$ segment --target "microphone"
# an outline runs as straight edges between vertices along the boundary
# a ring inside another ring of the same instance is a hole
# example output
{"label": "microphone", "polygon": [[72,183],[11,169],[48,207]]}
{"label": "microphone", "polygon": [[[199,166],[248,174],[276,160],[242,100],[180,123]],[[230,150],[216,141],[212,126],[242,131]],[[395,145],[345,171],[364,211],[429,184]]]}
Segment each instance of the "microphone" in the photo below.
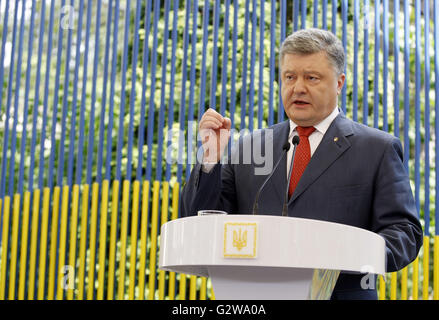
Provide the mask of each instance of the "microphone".
{"label": "microphone", "polygon": [[292,142],[294,146],[292,158],[287,181],[287,185],[285,195],[282,213],[282,216],[287,216],[287,204],[288,194],[291,176],[294,162],[296,150],[297,145],[300,143],[300,139],[298,135],[297,135],[293,137]]}
{"label": "microphone", "polygon": [[262,190],[265,186],[266,184],[272,176],[279,165],[284,156],[288,151],[290,147],[290,143],[288,141],[283,145],[282,150],[283,148],[283,153],[275,165],[272,171],[261,186],[258,191],[256,195],[253,207],[253,214],[254,216],[257,212],[258,208],[258,201]]}

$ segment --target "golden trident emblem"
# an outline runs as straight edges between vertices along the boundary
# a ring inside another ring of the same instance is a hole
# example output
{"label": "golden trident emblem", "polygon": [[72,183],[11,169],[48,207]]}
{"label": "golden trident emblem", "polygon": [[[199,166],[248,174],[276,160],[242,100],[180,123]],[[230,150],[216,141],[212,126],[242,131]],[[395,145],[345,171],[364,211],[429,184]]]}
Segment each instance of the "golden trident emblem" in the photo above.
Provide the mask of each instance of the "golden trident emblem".
{"label": "golden trident emblem", "polygon": [[233,232],[233,246],[237,248],[239,251],[243,248],[247,246],[247,230],[242,233],[241,227],[239,230],[239,235],[238,233],[235,229]]}

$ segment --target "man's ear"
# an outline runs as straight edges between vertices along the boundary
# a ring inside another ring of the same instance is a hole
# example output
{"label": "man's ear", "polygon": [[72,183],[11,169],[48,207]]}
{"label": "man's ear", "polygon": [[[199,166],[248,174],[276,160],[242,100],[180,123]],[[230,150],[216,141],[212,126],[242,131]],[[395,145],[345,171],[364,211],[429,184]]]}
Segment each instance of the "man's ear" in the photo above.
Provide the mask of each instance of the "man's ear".
{"label": "man's ear", "polygon": [[346,74],[342,73],[338,76],[337,83],[337,92],[338,96],[340,94],[342,89],[345,82],[345,75]]}

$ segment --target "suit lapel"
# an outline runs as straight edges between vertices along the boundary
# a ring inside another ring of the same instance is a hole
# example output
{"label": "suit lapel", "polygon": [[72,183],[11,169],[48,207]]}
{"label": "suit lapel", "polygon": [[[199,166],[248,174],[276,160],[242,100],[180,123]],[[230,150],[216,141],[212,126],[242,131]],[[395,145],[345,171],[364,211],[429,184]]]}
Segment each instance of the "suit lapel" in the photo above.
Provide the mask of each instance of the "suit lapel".
{"label": "suit lapel", "polygon": [[278,202],[283,204],[286,185],[286,166],[287,160],[282,148],[288,138],[290,126],[288,120],[282,123],[278,126],[274,126],[273,129],[274,130],[273,135],[274,140],[273,143],[273,167],[279,159],[279,158],[283,156],[284,160],[282,160],[267,185],[266,193],[274,192],[278,198],[280,202]]}
{"label": "suit lapel", "polygon": [[345,118],[344,114],[340,113],[334,120],[323,137],[323,138],[312,157],[299,182],[292,196],[289,201],[289,204],[293,202],[301,194],[338,158],[347,150],[350,148],[350,142],[346,137],[353,134],[352,127],[350,121]]}

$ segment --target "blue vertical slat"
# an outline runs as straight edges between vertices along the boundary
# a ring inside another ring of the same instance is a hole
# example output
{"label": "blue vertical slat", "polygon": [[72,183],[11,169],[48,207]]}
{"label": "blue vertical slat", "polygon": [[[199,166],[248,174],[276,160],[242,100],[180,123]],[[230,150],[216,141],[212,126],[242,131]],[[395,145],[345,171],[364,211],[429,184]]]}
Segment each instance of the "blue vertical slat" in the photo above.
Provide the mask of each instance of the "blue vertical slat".
{"label": "blue vertical slat", "polygon": [[[242,70],[242,78],[241,95],[240,99],[241,109],[241,117],[240,130],[243,130],[245,127],[246,106],[247,98],[247,70],[248,64],[247,66],[248,52],[248,28],[246,27],[244,31],[244,40]],[[249,5],[250,1],[245,1],[245,26],[249,26]],[[282,24],[281,27],[282,29]]]}
{"label": "blue vertical slat", "polygon": [[[297,31],[299,28],[299,18],[300,6],[300,2],[298,1],[294,1],[293,6],[293,31]],[[281,1],[280,15],[281,17],[281,31],[283,27],[285,29],[284,25],[286,20],[283,16],[285,15],[286,7],[286,3],[285,1]]]}
{"label": "blue vertical slat", "polygon": [[[122,151],[123,146],[124,142],[124,128],[125,108],[126,92],[125,94],[126,84],[126,75],[128,60],[128,46],[130,27],[130,1],[126,1],[125,14],[124,38],[123,49],[122,63],[121,76],[122,76],[121,83],[120,103],[119,108],[119,115],[118,134],[116,156],[116,179],[119,180],[121,179],[121,173]],[[150,98],[154,97],[153,93]]]}
{"label": "blue vertical slat", "polygon": [[[5,7],[5,11],[3,23],[2,42],[1,48],[0,61],[2,61],[0,64],[0,113],[1,115],[3,103],[2,102],[3,93],[4,73],[5,65],[3,61],[5,61],[5,51],[7,39],[8,25],[9,9],[9,5],[10,1],[6,1]],[[0,194],[1,197],[3,195],[1,194]]]}
{"label": "blue vertical slat", "polygon": [[[38,55],[37,68],[35,82],[34,104],[33,108],[32,131],[31,138],[30,155],[29,174],[28,189],[33,191],[34,187],[34,173],[36,150],[37,126],[38,113],[39,105],[39,94],[41,71],[42,65],[41,67],[43,52],[44,37],[45,21],[45,11],[46,3],[45,1],[41,3],[40,24],[38,40],[39,42],[38,49]],[[40,150],[41,153],[44,150]]]}
{"label": "blue vertical slat", "polygon": [[[14,111],[13,126],[11,136],[11,151],[9,177],[9,193],[11,196],[14,192],[15,172],[15,158],[17,142],[17,134],[18,116],[19,98],[21,78],[22,63],[23,49],[25,18],[25,4],[24,0],[21,4],[21,13],[20,26],[19,39],[18,52],[17,63],[15,91],[14,104]],[[22,144],[25,144],[25,137],[21,141]],[[21,130],[26,131],[26,127],[24,125]],[[25,116],[27,116],[27,112],[25,112]],[[16,2],[17,7],[19,2]],[[21,155],[24,156],[24,154]]]}
{"label": "blue vertical slat", "polygon": [[[439,203],[439,139],[436,137],[439,137],[439,117],[436,115],[439,115],[439,81],[436,80],[439,79],[439,5],[438,1],[435,1],[434,6],[434,52],[435,80],[435,145],[435,204]],[[435,207],[435,235],[439,235],[439,206],[437,205]]]}
{"label": "blue vertical slat", "polygon": [[193,150],[193,144],[192,144],[194,132],[193,124],[194,118],[194,94],[196,83],[195,75],[196,63],[196,46],[197,38],[196,34],[198,26],[198,0],[193,0],[193,6],[191,44],[191,58],[190,79],[190,83],[188,112],[187,123],[188,123],[187,130],[187,146],[186,169],[186,180],[188,180],[190,176],[192,162]]}
{"label": "blue vertical slat", "polygon": [[259,77],[258,100],[258,129],[262,129],[262,121],[264,116],[263,101],[264,103],[263,91],[264,85],[263,81],[264,81],[263,77],[264,69],[264,50],[265,28],[265,1],[262,1],[260,8],[260,16],[259,20],[260,26],[259,33],[260,31],[259,46]]}
{"label": "blue vertical slat", "polygon": [[119,18],[119,11],[120,1],[116,0],[114,12],[113,36],[112,53],[112,60],[111,80],[109,102],[108,124],[107,133],[107,145],[105,167],[105,179],[110,181],[111,175],[111,170],[112,144],[112,136],[114,116],[113,117],[114,103],[115,89],[115,85],[117,66],[117,54],[118,40]]}
{"label": "blue vertical slat", "polygon": [[97,180],[100,184],[102,180],[103,161],[104,143],[105,118],[107,91],[108,76],[109,60],[110,46],[111,36],[111,29],[113,1],[110,0],[108,4],[107,18],[106,25],[105,50],[104,64],[103,79],[103,83],[101,105],[100,119],[99,130],[99,143],[97,157],[98,157],[97,164]]}
{"label": "blue vertical slat", "polygon": [[[64,79],[63,90],[62,109],[61,128],[61,136],[59,140],[59,146],[57,164],[58,162],[57,183],[58,186],[62,186],[62,182],[64,177],[64,154],[66,131],[67,116],[68,110],[69,85],[70,68],[71,58],[72,28],[69,27],[68,30],[65,65]],[[70,4],[72,8],[75,1],[71,0]],[[74,117],[73,113],[71,117]]]}
{"label": "blue vertical slat", "polygon": [[221,77],[221,83],[222,81],[221,89],[220,112],[220,114],[224,116],[225,114],[227,102],[227,89],[226,91],[227,83],[228,62],[229,42],[229,18],[230,4],[230,0],[226,0],[225,6],[224,25],[224,30],[223,51]]}
{"label": "blue vertical slat", "polygon": [[168,125],[167,148],[167,154],[166,177],[166,181],[169,181],[171,178],[172,148],[173,127],[174,117],[174,101],[175,89],[176,59],[177,37],[177,28],[178,16],[179,0],[174,0],[173,7],[173,14],[172,37],[172,42],[171,65],[170,93],[169,99],[168,118]]}
{"label": "blue vertical slat", "polygon": [[72,96],[71,111],[72,114],[70,128],[70,136],[68,164],[67,175],[67,182],[70,187],[73,182],[74,151],[75,146],[76,130],[77,108],[77,100],[79,79],[80,59],[81,56],[80,51],[80,45],[82,37],[82,27],[84,4],[84,0],[81,0],[79,4],[79,10],[77,30],[76,41],[75,65]]}
{"label": "blue vertical slat", "polygon": [[[347,23],[348,15],[348,2],[347,0],[343,0],[342,3],[342,43],[344,48],[345,56],[347,57]],[[345,82],[342,89],[342,109],[344,113],[346,113],[347,95],[347,85],[346,80]],[[347,64],[345,62],[344,70],[344,72],[347,76]]]}
{"label": "blue vertical slat", "polygon": [[[133,36],[134,36],[134,42],[132,52],[132,71],[131,88],[129,105],[130,123],[129,121],[128,138],[127,163],[126,179],[131,181],[132,155],[133,146],[134,126],[134,105],[136,97],[137,66],[139,42],[139,30],[141,10],[142,3],[138,0],[136,2],[135,24]],[[167,32],[164,33],[167,34]]]}
{"label": "blue vertical slat", "polygon": [[276,25],[276,2],[271,1],[271,12],[270,35],[270,57],[269,68],[270,72],[269,85],[269,105],[268,122],[268,126],[271,126],[274,122],[274,92],[275,70],[275,59],[276,55],[275,51],[276,41],[276,35],[275,37],[276,31],[275,27]]}
{"label": "blue vertical slat", "polygon": [[307,7],[307,2],[306,0],[302,0],[301,3],[301,27],[302,29],[306,29],[306,25]]}
{"label": "blue vertical slat", "polygon": [[430,154],[430,99],[429,95],[430,91],[430,38],[429,40],[430,32],[430,14],[429,1],[424,1],[424,50],[424,90],[425,98],[424,121],[424,128],[425,132],[424,139],[425,167],[424,172],[424,232],[426,236],[430,235],[429,229],[430,225]]}
{"label": "blue vertical slat", "polygon": [[205,108],[206,82],[207,75],[206,70],[206,60],[207,56],[206,54],[208,42],[209,16],[210,9],[209,6],[210,1],[205,1],[203,11],[203,22],[202,53],[201,70],[201,74],[199,102],[198,119],[201,119],[202,115],[204,114]]}
{"label": "blue vertical slat", "polygon": [[[6,190],[6,175],[7,157],[7,153],[9,141],[9,126],[10,110],[12,94],[13,75],[14,67],[14,57],[16,37],[17,23],[18,7],[18,3],[16,3],[14,9],[14,15],[13,30],[11,52],[9,71],[8,86],[6,109],[5,129],[4,136],[3,150],[2,157],[1,176],[0,181],[1,185],[0,192],[0,198],[4,197]],[[10,192],[7,194],[11,195],[12,190],[7,190]]]}
{"label": "blue vertical slat", "polygon": [[48,111],[49,85],[50,76],[52,49],[53,27],[55,2],[52,1],[50,12],[49,24],[48,33],[48,40],[46,64],[45,77],[44,91],[43,106],[42,125],[41,130],[40,151],[39,166],[39,172],[38,187],[40,190],[43,188],[44,180],[44,155],[46,136],[46,129],[48,117]]}
{"label": "blue vertical slat", "polygon": [[363,31],[364,36],[363,43],[364,43],[363,58],[364,59],[363,64],[364,65],[363,78],[363,124],[368,125],[368,115],[369,111],[368,104],[368,92],[369,88],[368,79],[368,54],[369,40],[368,42],[369,36],[369,0],[365,0],[364,3],[364,33]]}
{"label": "blue vertical slat", "polygon": [[374,53],[374,90],[373,119],[373,124],[375,128],[378,128],[379,114],[379,79],[380,65],[379,61],[380,41],[380,28],[379,30],[380,22],[380,0],[374,2],[374,7],[375,12],[374,17],[375,21],[374,26],[375,24],[374,33],[375,37],[374,40],[375,44]]}
{"label": "blue vertical slat", "polygon": [[327,8],[328,0],[323,0],[322,3],[322,29],[323,29],[327,30]]}
{"label": "blue vertical slat", "polygon": [[238,1],[233,1],[234,15],[233,22],[232,45],[232,65],[231,84],[231,88],[230,99],[231,103],[230,110],[231,124],[231,128],[234,129],[235,127],[235,121],[236,99],[236,77],[237,59],[236,55],[237,51],[237,42],[238,20]]}
{"label": "blue vertical slat", "polygon": [[219,22],[221,11],[220,0],[215,0],[215,5],[213,13],[214,18],[213,23],[213,52],[211,72],[211,76],[210,99],[210,106],[216,109],[216,104],[217,82],[217,76],[218,54],[218,40]]}
{"label": "blue vertical slat", "polygon": [[421,5],[420,0],[416,0],[415,3],[415,155],[414,162],[415,178],[414,176],[415,184],[415,201],[418,213],[419,215],[420,209],[420,151],[421,147],[420,124],[420,112],[421,114],[420,105],[421,75],[421,28],[420,24],[421,20]]}
{"label": "blue vertical slat", "polygon": [[[285,28],[286,22],[286,12],[285,12],[287,7],[286,2],[286,0],[281,0],[280,7],[280,15],[279,13],[280,19],[280,44],[284,41],[286,32]],[[281,78],[281,74],[279,71],[278,78],[278,85],[279,83],[278,92],[278,100],[279,98],[278,106],[279,104],[278,110],[278,114],[277,121],[281,123],[284,119],[284,110],[282,98],[281,93],[281,85],[282,87]],[[298,19],[296,16],[294,19],[296,22]],[[298,29],[295,27],[294,32]],[[294,11],[298,13],[298,10]],[[296,0],[295,3],[297,2]]]}
{"label": "blue vertical slat", "polygon": [[394,1],[394,33],[393,40],[394,48],[393,46],[394,58],[394,82],[393,80],[394,88],[394,94],[393,98],[394,108],[394,135],[399,138],[400,134],[399,121],[399,94],[400,96],[399,87],[399,52],[400,48],[399,43],[399,37],[398,33],[400,28],[399,19],[399,1]]}
{"label": "blue vertical slat", "polygon": [[186,91],[187,69],[187,54],[189,39],[189,26],[190,16],[191,0],[185,0],[185,25],[183,37],[183,51],[182,74],[182,85],[180,101],[180,107],[179,118],[180,128],[178,146],[177,182],[182,183],[183,165],[184,138],[185,122],[185,111]]}
{"label": "blue vertical slat", "polygon": [[353,89],[352,87],[353,93],[352,99],[353,107],[353,121],[358,122],[358,64],[359,36],[359,21],[360,9],[359,0],[354,0],[354,11],[353,15],[354,33],[354,55],[353,60],[354,58],[353,67]]}
{"label": "blue vertical slat", "polygon": [[[389,18],[388,11],[388,0],[383,0],[383,130],[387,132],[388,130],[388,104],[387,100],[388,92],[388,61],[389,31],[389,26],[388,22]],[[395,52],[396,56],[399,52]]]}
{"label": "blue vertical slat", "polygon": [[407,173],[409,174],[410,143],[409,134],[410,103],[410,91],[409,87],[410,75],[410,42],[409,38],[410,34],[410,21],[409,2],[408,0],[404,0],[404,165]]}
{"label": "blue vertical slat", "polygon": [[[85,122],[86,98],[86,92],[88,69],[88,61],[90,36],[91,14],[92,10],[88,9],[87,12],[86,27],[85,44],[83,65],[81,103],[80,110],[79,131],[78,146],[76,166],[76,175],[75,180],[76,184],[80,185],[82,180],[82,172],[84,145]],[[90,0],[89,0],[88,4],[88,8],[90,7]]]}
{"label": "blue vertical slat", "polygon": [[143,153],[145,128],[146,100],[146,84],[148,73],[149,49],[148,39],[149,39],[151,20],[151,1],[147,1],[144,14],[145,18],[144,23],[145,36],[143,42],[142,65],[142,84],[141,103],[140,120],[138,136],[138,163],[136,175],[136,179],[139,181],[141,180],[143,173]]}
{"label": "blue vertical slat", "polygon": [[249,103],[248,108],[248,128],[251,133],[254,127],[253,121],[254,107],[254,81],[256,53],[256,38],[257,16],[257,0],[252,0],[252,31],[251,35],[250,70]]}
{"label": "blue vertical slat", "polygon": [[[54,93],[52,113],[51,130],[51,149],[49,157],[48,178],[48,187],[51,188],[53,187],[54,172],[55,161],[56,147],[56,131],[58,115],[59,93],[59,88],[61,71],[62,59],[62,55],[64,28],[60,26],[64,18],[64,13],[63,15],[61,11],[60,19],[60,23],[58,29],[57,54],[57,64],[56,69]],[[61,6],[61,10],[65,5],[65,0],[63,0]]]}
{"label": "blue vertical slat", "polygon": [[[152,150],[153,146],[154,126],[155,104],[154,100],[156,87],[156,76],[157,54],[157,50],[152,50],[151,63],[151,83],[149,100],[148,123],[147,143],[148,145],[147,160],[146,175],[146,179],[149,180],[151,179],[152,165]],[[153,35],[153,43],[152,48],[157,48],[158,42],[158,28],[160,12],[160,0],[155,0],[154,5]]]}
{"label": "blue vertical slat", "polygon": [[319,1],[318,0],[314,0],[313,3],[313,27],[316,28],[318,27],[318,5]]}
{"label": "blue vertical slat", "polygon": [[[93,66],[92,84],[91,101],[90,111],[88,139],[87,158],[87,170],[86,183],[91,186],[92,180],[93,160],[95,152],[94,148],[95,136],[95,120],[96,98],[96,91],[98,68],[99,57],[100,41],[100,30],[101,10],[102,0],[98,0],[97,3],[96,15],[95,46]],[[88,6],[88,10],[92,10],[92,2],[90,1]]]}
{"label": "blue vertical slat", "polygon": [[336,0],[332,0],[332,22],[331,29],[332,33],[336,34],[337,30],[336,26],[337,16],[337,9],[338,1]]}
{"label": "blue vertical slat", "polygon": [[174,91],[175,83],[175,56],[177,41],[177,33],[178,9],[178,0],[174,0],[173,7],[173,20],[171,40],[172,44],[171,59],[171,68],[170,91],[168,111],[168,124],[167,145],[166,166],[166,170],[165,177],[166,181],[170,181],[171,177],[172,151],[172,138],[173,134],[174,112],[174,97],[175,89]]}
{"label": "blue vertical slat", "polygon": [[[161,66],[162,70],[161,78],[161,89],[160,108],[159,112],[158,135],[158,141],[163,141],[164,137],[165,112],[166,108],[166,99],[165,101],[166,93],[167,67],[168,61],[168,43],[169,25],[169,21],[170,1],[165,1],[164,20],[165,18],[164,28],[164,32],[162,60]],[[158,143],[157,150],[156,175],[156,180],[161,182],[162,176],[162,157],[163,143]],[[133,82],[133,87],[135,84]]]}

